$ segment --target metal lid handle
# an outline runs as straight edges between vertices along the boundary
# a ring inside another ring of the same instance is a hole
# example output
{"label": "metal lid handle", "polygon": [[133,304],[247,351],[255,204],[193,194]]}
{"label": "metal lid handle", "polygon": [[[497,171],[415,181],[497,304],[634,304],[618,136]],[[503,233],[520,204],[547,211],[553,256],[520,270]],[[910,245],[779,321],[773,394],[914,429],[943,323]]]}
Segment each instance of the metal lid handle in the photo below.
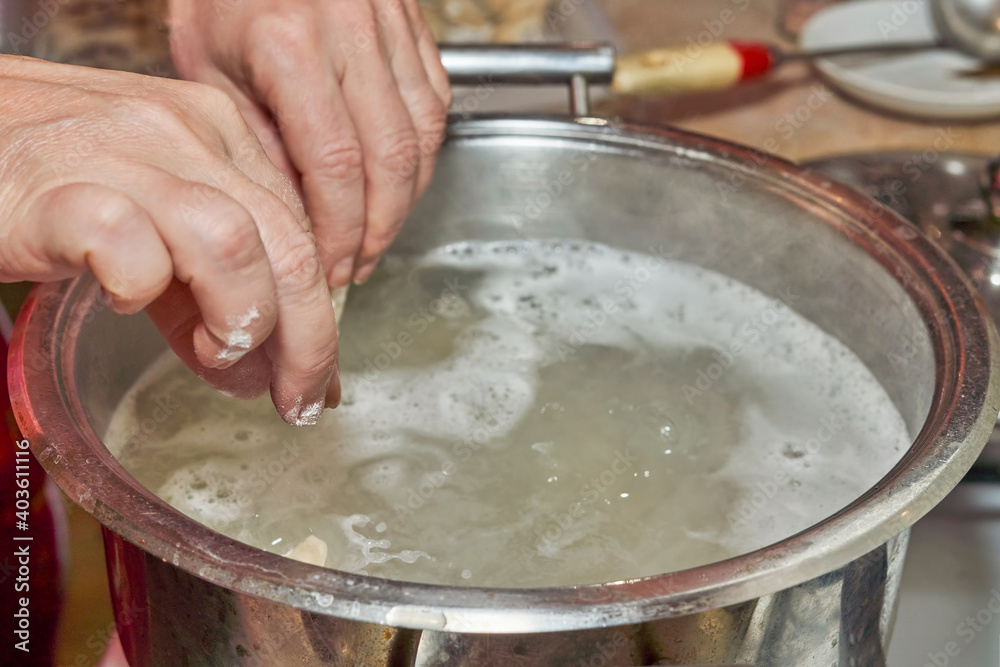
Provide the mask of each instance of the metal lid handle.
{"label": "metal lid handle", "polygon": [[443,65],[448,73],[450,82],[455,85],[474,85],[486,81],[500,84],[569,85],[570,111],[575,116],[589,116],[589,84],[610,84],[614,78],[616,52],[611,44],[582,42],[541,45],[448,44],[439,46]]}

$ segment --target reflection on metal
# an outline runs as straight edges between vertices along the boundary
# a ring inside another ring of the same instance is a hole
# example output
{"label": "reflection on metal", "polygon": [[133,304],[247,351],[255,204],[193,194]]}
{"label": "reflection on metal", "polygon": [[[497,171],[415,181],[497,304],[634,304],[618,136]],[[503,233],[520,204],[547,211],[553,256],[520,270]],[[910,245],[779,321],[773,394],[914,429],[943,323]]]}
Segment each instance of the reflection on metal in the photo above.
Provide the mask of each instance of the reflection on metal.
{"label": "reflection on metal", "polygon": [[439,46],[442,62],[453,85],[507,84],[562,85],[569,87],[570,113],[576,117],[586,117],[590,114],[589,85],[610,84],[615,70],[615,49],[611,44],[588,43],[561,43],[545,45],[513,45],[443,44]]}
{"label": "reflection on metal", "polygon": [[887,558],[888,552],[903,553],[909,530],[840,569],[791,588],[744,603],[685,616],[610,627],[538,633],[478,634],[402,628],[380,623],[364,623],[305,611],[214,585],[163,562],[106,530],[105,539],[116,610],[132,610],[120,630],[131,667],[175,667],[179,665],[341,665],[345,667],[432,667],[636,665],[794,667],[841,665],[883,667],[894,613],[896,585],[902,573],[903,558]]}
{"label": "reflection on metal", "polygon": [[570,104],[572,115],[578,117],[585,117],[589,115],[589,90],[587,81],[585,77],[579,74],[574,74],[571,79],[570,84]]}
{"label": "reflection on metal", "polygon": [[[1000,323],[1000,158],[931,151],[890,151],[838,156],[815,161],[807,166],[873,197],[879,206],[895,210],[925,232],[950,254],[969,278],[982,297],[995,321]],[[1000,466],[1000,427],[998,425],[980,461],[967,477],[967,481],[1000,481],[997,471]]]}

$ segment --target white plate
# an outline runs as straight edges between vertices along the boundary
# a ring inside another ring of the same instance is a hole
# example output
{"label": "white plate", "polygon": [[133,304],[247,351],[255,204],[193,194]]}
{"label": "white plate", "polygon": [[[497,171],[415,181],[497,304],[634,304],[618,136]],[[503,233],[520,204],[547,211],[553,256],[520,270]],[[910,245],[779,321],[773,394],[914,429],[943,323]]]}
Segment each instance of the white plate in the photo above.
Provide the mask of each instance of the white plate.
{"label": "white plate", "polygon": [[[938,50],[888,56],[847,56],[817,61],[816,66],[834,85],[857,98],[878,107],[911,115],[948,119],[980,119],[1000,116],[1000,76],[967,76],[980,67],[978,61],[956,52]],[[807,22],[800,36],[800,48],[810,50],[852,45],[933,40],[936,36],[928,3],[922,0],[864,0],[832,6],[817,13]]]}

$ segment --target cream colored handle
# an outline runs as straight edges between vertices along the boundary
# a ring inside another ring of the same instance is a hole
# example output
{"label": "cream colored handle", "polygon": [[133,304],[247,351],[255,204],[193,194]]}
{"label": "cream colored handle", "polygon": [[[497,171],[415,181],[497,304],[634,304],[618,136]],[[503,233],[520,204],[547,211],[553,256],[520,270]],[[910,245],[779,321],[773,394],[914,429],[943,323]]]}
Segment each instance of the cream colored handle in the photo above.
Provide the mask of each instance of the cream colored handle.
{"label": "cream colored handle", "polygon": [[744,59],[738,50],[728,43],[720,42],[705,46],[656,49],[618,58],[612,88],[617,92],[625,94],[702,91],[728,88],[744,78]]}

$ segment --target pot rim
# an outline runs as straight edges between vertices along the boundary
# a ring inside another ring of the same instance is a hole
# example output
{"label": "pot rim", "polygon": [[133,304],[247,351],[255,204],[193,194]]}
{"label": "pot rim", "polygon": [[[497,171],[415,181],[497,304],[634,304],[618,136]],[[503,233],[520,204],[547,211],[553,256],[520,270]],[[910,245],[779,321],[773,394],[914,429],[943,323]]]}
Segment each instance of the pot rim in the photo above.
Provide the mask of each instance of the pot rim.
{"label": "pot rim", "polygon": [[66,494],[106,527],[155,557],[214,584],[317,613],[399,627],[481,633],[551,632],[628,624],[694,613],[754,599],[831,572],[881,545],[904,530],[940,501],[970,468],[990,434],[1000,406],[1000,343],[988,314],[970,284],[950,259],[920,232],[885,207],[873,210],[868,197],[790,162],[722,140],[668,128],[584,118],[575,119],[498,115],[449,121],[448,139],[512,137],[585,140],[658,155],[756,166],[753,176],[776,188],[793,191],[812,205],[834,214],[841,231],[892,270],[916,304],[928,326],[936,361],[936,387],[926,422],[905,455],[876,485],[842,510],[802,532],[764,548],[712,564],[661,575],[604,584],[531,589],[496,589],[432,585],[388,580],[327,569],[287,559],[228,538],[182,515],[136,482],[116,461],[87,423],[78,400],[63,393],[72,346],[62,345],[62,334],[76,326],[100,293],[90,276],[36,287],[22,309],[11,341],[8,377],[15,417],[43,467]]}

